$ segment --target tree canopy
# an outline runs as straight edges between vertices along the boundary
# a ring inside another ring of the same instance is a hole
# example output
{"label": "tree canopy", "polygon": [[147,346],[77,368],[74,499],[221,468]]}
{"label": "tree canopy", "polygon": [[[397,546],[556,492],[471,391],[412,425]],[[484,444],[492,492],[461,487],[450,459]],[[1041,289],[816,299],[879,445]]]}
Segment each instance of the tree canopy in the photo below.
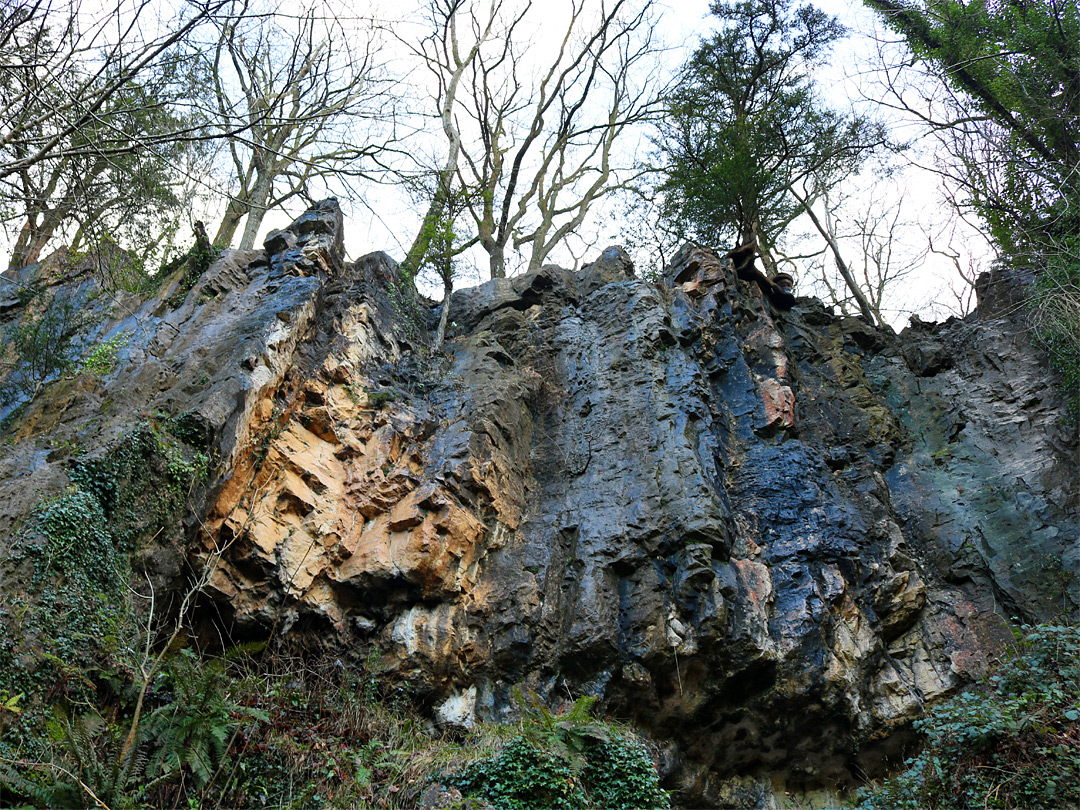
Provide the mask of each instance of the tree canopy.
{"label": "tree canopy", "polygon": [[[819,77],[846,28],[804,0],[713,0],[714,27],[677,72],[663,69],[655,0],[572,0],[555,13],[533,0],[416,0],[419,13],[407,21],[375,23],[347,12],[340,0],[309,0],[295,9],[260,0],[187,0],[171,21],[159,0],[80,5],[79,0],[34,0],[0,7],[0,215],[7,229],[11,266],[28,264],[61,240],[86,247],[103,234],[146,255],[161,234],[188,232],[183,219],[205,218],[222,244],[255,245],[267,210],[336,194],[377,211],[386,195],[413,196],[411,214],[421,221],[403,266],[410,270],[479,260],[493,277],[543,263],[574,234],[590,231],[606,198],[639,184],[644,165],[635,151],[643,132],[655,131],[654,176],[667,242],[689,237],[713,246],[755,242],[769,270],[781,261],[798,276],[805,256],[787,256],[800,228],[817,227],[861,311],[880,322],[881,289],[860,301],[859,254],[850,234],[857,212],[828,210],[857,195],[846,194],[869,149],[884,141],[883,130],[864,116],[841,108]],[[936,80],[920,87],[946,106],[897,105],[944,142],[949,160],[938,164],[992,230],[998,245],[1013,257],[1069,256],[1070,235],[1080,232],[1080,19],[1076,1],[866,0],[911,47],[893,75],[924,65]],[[192,210],[195,188],[219,210]]]}
{"label": "tree canopy", "polygon": [[957,93],[947,116],[924,115],[927,124],[944,133],[956,161],[954,174],[1002,247],[1013,252],[1048,227],[1059,234],[1075,232],[1080,221],[1077,203],[1080,198],[1080,10],[1075,0],[993,2],[948,0],[865,0],[906,42],[915,56],[929,65],[940,81]]}
{"label": "tree canopy", "polygon": [[875,128],[864,117],[836,112],[819,99],[812,72],[846,30],[836,19],[809,5],[795,6],[792,0],[715,1],[711,9],[721,28],[700,46],[683,68],[658,139],[665,216],[685,229],[687,235],[713,245],[735,238],[740,244],[755,240],[766,255],[805,205],[792,191],[801,186],[811,201],[856,166],[864,149],[878,138]]}

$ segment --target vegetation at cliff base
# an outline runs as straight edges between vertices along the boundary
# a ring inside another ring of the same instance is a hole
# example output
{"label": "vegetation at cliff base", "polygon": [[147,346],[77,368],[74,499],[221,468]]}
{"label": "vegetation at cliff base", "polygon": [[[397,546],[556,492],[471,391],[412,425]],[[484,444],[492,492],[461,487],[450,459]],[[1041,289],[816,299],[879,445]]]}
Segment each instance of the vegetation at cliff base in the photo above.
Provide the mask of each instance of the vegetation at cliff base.
{"label": "vegetation at cliff base", "polygon": [[358,667],[309,662],[271,651],[262,644],[250,645],[212,656],[201,656],[176,639],[156,657],[161,665],[142,681],[138,665],[93,673],[99,685],[95,703],[62,700],[47,712],[24,710],[10,694],[0,689],[0,719],[9,729],[0,741],[0,803],[39,808],[78,808],[101,802],[111,808],[159,807],[220,808],[416,808],[427,794],[453,798],[464,793],[461,806],[502,810],[664,810],[670,806],[646,747],[626,729],[591,716],[592,698],[581,698],[563,712],[548,710],[534,696],[517,723],[483,724],[449,738],[431,731],[410,700],[408,689],[383,682],[377,655]]}
{"label": "vegetation at cliff base", "polygon": [[650,810],[670,807],[667,793],[660,788],[657,774],[647,751],[642,743],[611,725],[593,718],[590,711],[595,698],[581,697],[564,713],[551,712],[531,693],[527,699],[517,694],[525,712],[519,732],[497,754],[474,762],[448,780],[468,794],[481,797],[499,810]]}
{"label": "vegetation at cliff base", "polygon": [[945,810],[1035,810],[1080,806],[1080,627],[1045,625],[1026,628],[1011,656],[973,688],[932,709],[915,727],[925,736],[925,748],[906,763],[906,770],[872,791],[865,791],[858,810],[880,810],[938,808]]}

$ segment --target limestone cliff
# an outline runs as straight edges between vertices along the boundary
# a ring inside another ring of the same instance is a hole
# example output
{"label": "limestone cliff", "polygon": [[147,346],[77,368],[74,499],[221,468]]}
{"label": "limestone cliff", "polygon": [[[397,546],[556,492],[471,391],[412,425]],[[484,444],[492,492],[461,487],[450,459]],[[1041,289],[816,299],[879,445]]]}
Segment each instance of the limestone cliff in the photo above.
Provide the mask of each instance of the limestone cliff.
{"label": "limestone cliff", "polygon": [[[198,618],[204,636],[232,641],[264,638],[353,662],[377,649],[387,677],[406,681],[437,723],[462,724],[508,716],[512,686],[524,683],[555,704],[577,694],[598,695],[605,713],[633,721],[662,751],[665,783],[685,806],[763,807],[771,790],[853,785],[897,758],[925,705],[966,684],[1006,644],[1013,624],[1075,613],[1080,602],[1077,438],[1043,357],[1010,311],[910,328],[898,337],[805,299],[781,314],[710,251],[688,245],[656,284],[636,277],[625,254],[613,247],[577,273],[552,266],[454,293],[445,353],[429,352],[436,315],[383,253],[344,265],[342,216],[333,202],[315,207],[259,250],[226,252],[179,303],[174,284],[152,299],[88,297],[100,313],[85,341],[125,334],[115,370],[56,381],[9,421],[0,473],[0,530],[9,530],[41,498],[67,487],[73,465],[109,452],[138,419],[183,419],[185,439],[210,453],[215,466],[183,524],[143,539],[138,561],[159,592],[183,588],[194,572],[210,577]],[[8,324],[23,316],[18,299],[0,303]],[[92,278],[66,282],[92,292]]]}

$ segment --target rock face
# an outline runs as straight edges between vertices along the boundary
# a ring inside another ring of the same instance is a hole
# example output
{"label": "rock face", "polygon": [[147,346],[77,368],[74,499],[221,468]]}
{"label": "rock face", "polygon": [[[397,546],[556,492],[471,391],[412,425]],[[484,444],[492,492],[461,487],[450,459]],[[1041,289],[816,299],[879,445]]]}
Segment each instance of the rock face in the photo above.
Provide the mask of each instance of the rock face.
{"label": "rock face", "polygon": [[687,245],[658,284],[636,278],[626,254],[614,247],[577,273],[551,266],[453,294],[445,356],[426,350],[435,319],[389,258],[377,253],[344,267],[340,212],[327,202],[268,239],[266,251],[227,252],[173,311],[166,309],[169,290],[129,314],[110,313],[97,334],[130,333],[116,370],[94,382],[54,384],[11,424],[0,486],[1,522],[11,526],[34,496],[63,488],[70,459],[41,445],[46,432],[103,453],[135,412],[185,414],[217,459],[217,471],[171,552],[143,551],[144,568],[166,588],[188,564],[210,576],[202,622],[209,637],[266,638],[357,661],[377,650],[386,676],[407,682],[437,722],[461,725],[509,716],[512,686],[525,685],[555,703],[577,694],[598,695],[605,713],[632,721],[660,746],[665,783],[687,807],[765,807],[775,786],[798,790],[851,785],[897,759],[924,707],[978,675],[1010,639],[1010,624],[1074,614],[1080,602],[1077,441],[1042,355],[1009,316],[914,326],[899,337],[832,314],[809,298],[782,314],[711,252]]}

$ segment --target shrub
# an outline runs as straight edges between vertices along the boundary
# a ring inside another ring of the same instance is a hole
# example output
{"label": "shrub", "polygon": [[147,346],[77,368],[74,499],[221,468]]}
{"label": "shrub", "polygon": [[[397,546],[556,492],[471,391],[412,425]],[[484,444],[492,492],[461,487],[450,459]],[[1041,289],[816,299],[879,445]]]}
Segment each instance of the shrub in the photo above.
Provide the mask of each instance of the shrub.
{"label": "shrub", "polygon": [[97,376],[104,376],[110,374],[116,367],[118,363],[117,357],[119,350],[130,340],[130,333],[124,332],[119,332],[111,338],[103,341],[92,348],[82,360],[82,370]]}
{"label": "shrub", "polygon": [[496,756],[472,763],[450,781],[459,789],[483,798],[500,810],[584,810],[591,807],[606,810],[644,810],[669,807],[668,795],[660,788],[658,776],[644,746],[612,725],[592,718],[589,711],[596,698],[580,697],[565,714],[550,712],[533,693],[526,699],[517,694],[525,709],[521,730]]}
{"label": "shrub", "polygon": [[65,292],[45,293],[35,288],[30,294],[27,310],[19,322],[6,330],[3,337],[3,354],[6,366],[12,371],[7,382],[16,392],[32,399],[48,380],[69,370],[75,365],[77,359],[73,340],[78,333],[89,324],[89,314],[76,294]]}
{"label": "shrub", "polygon": [[907,769],[878,788],[862,792],[860,810],[931,807],[950,810],[1074,807],[1080,805],[1080,627],[1041,626],[1028,629],[1013,655],[974,688],[936,707],[915,726],[926,736],[923,752],[907,762]]}

